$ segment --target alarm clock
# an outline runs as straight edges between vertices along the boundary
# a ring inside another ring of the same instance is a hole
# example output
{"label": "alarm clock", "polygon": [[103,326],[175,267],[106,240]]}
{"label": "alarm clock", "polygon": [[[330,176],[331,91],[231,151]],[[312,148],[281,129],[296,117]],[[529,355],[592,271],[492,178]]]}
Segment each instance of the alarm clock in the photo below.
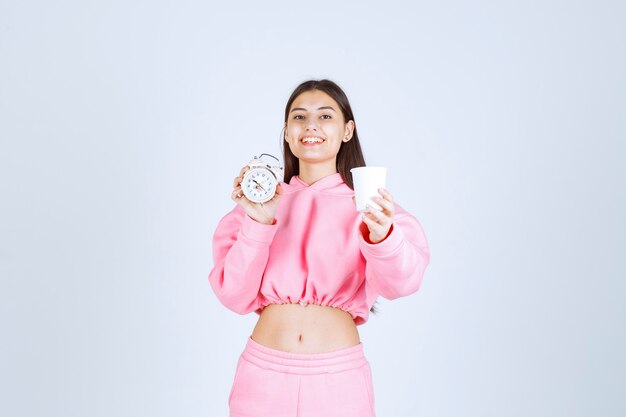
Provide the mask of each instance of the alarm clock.
{"label": "alarm clock", "polygon": [[270,156],[278,161],[277,157],[267,154],[261,154],[259,157],[255,156],[247,165],[251,168],[244,173],[241,185],[242,192],[248,200],[257,203],[263,203],[269,201],[274,197],[277,186],[282,177],[282,168],[278,166],[273,166],[268,164],[262,160],[262,156]]}

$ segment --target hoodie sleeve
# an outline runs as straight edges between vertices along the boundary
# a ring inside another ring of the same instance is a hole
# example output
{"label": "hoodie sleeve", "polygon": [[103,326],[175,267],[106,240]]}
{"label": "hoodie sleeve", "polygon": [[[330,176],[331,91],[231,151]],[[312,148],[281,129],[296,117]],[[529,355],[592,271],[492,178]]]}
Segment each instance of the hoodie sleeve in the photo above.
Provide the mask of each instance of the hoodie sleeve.
{"label": "hoodie sleeve", "polygon": [[250,218],[240,206],[236,206],[233,210],[224,216],[219,222],[213,237],[213,254],[214,266],[209,275],[210,284],[220,302],[233,311],[240,314],[246,314],[256,310],[259,306],[259,292],[263,275],[268,259],[270,246],[278,227],[277,221],[272,225],[262,224]]}
{"label": "hoodie sleeve", "polygon": [[390,232],[384,240],[376,244],[369,243],[366,237],[369,231],[365,223],[361,223],[361,230],[359,234],[359,244],[361,252],[366,261],[365,275],[368,283],[378,294],[390,300],[400,297],[409,295],[417,291],[421,284],[425,269],[429,262],[430,254],[428,244],[423,229],[415,217],[401,208],[398,204],[394,202],[396,211]]}

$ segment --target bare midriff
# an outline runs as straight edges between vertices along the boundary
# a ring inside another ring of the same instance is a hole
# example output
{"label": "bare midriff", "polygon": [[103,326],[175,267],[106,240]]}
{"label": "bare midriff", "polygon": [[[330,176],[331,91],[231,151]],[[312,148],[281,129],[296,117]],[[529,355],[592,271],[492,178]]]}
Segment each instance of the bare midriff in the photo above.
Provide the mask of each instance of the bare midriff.
{"label": "bare midriff", "polygon": [[359,333],[351,315],[343,310],[333,307],[310,304],[306,305],[296,304],[270,304],[263,309],[251,336],[254,341],[262,345],[281,351],[303,353],[320,353],[334,351],[360,344]]}

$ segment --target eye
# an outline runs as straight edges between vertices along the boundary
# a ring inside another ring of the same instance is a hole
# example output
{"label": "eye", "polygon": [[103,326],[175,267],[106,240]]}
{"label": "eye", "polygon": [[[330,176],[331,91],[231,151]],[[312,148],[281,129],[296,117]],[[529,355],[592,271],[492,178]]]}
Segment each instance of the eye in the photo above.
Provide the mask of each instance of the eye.
{"label": "eye", "polygon": [[302,115],[297,115],[293,117],[293,119],[297,120],[301,120],[305,117]]}
{"label": "eye", "polygon": [[327,120],[328,119],[330,119],[333,118],[329,115],[322,115],[321,117]]}

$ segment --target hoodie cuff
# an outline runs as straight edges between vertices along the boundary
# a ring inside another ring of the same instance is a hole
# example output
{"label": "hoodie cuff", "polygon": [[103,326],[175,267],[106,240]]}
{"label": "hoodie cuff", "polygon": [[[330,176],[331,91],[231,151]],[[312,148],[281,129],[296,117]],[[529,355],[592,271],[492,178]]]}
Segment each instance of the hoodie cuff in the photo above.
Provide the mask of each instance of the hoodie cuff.
{"label": "hoodie cuff", "polygon": [[245,213],[241,231],[241,233],[247,238],[259,242],[268,244],[272,242],[278,227],[278,223],[276,218],[271,226],[263,223],[258,222]]}
{"label": "hoodie cuff", "polygon": [[367,242],[361,233],[359,233],[359,241],[363,252],[375,257],[384,257],[390,255],[401,247],[404,238],[404,234],[399,226],[395,223],[391,225],[392,229],[386,238],[382,241],[375,244]]}

